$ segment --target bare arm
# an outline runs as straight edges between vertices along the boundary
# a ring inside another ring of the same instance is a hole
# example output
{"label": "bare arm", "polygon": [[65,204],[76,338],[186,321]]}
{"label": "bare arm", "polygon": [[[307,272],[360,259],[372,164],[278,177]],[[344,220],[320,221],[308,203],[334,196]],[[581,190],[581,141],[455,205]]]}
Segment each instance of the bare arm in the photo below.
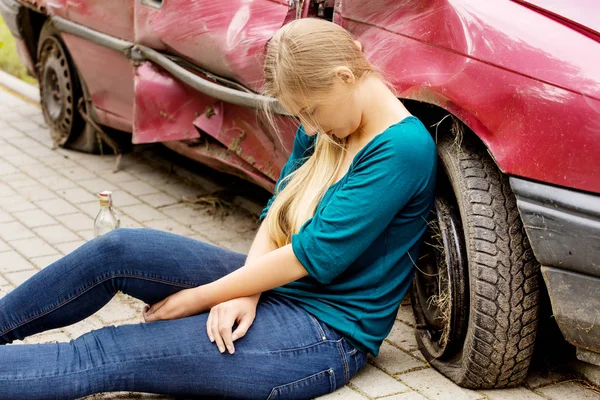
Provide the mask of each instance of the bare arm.
{"label": "bare arm", "polygon": [[[246,264],[258,258],[267,253],[277,249],[274,243],[271,241],[265,224],[262,222],[256,235],[251,246],[246,260]],[[262,292],[260,292],[255,294],[247,297],[253,298],[257,303],[259,299]]]}
{"label": "bare arm", "polygon": [[198,292],[203,301],[205,308],[211,308],[216,305],[229,300],[240,297],[252,297],[258,300],[262,292],[296,280],[309,274],[296,257],[290,244],[277,248],[271,243],[266,233],[266,227],[261,226],[252,245],[248,256],[245,265],[237,270],[213,282],[192,289]]}

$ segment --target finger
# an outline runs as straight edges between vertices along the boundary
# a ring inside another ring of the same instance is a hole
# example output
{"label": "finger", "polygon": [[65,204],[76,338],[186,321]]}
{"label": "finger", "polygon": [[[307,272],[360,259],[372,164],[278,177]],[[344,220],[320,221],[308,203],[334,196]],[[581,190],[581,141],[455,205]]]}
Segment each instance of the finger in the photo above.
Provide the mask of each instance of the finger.
{"label": "finger", "polygon": [[232,328],[235,322],[236,317],[235,313],[225,310],[219,314],[219,332],[222,339],[230,354],[234,354],[235,350],[232,339]]}
{"label": "finger", "polygon": [[213,336],[215,340],[215,343],[219,349],[219,350],[222,354],[225,350],[225,347],[222,339],[219,333],[219,317],[217,312],[213,317],[212,330]]}
{"label": "finger", "polygon": [[239,322],[238,326],[235,330],[232,335],[232,340],[234,341],[244,336],[249,328],[252,324],[254,320],[254,317],[250,314],[244,314]]}
{"label": "finger", "polygon": [[214,311],[214,307],[209,313],[209,315],[207,319],[206,326],[207,334],[211,342],[214,342],[214,338],[212,332],[211,326],[212,322],[212,318]]}

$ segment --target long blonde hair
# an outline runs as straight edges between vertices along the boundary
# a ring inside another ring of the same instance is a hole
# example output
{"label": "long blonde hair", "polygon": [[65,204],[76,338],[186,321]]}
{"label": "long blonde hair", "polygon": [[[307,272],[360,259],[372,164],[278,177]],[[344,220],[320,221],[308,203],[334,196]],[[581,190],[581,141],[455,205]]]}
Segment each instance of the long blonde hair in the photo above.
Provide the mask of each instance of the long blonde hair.
{"label": "long blonde hair", "polygon": [[[302,106],[307,99],[317,100],[324,98],[334,83],[334,69],[339,66],[347,66],[356,78],[356,84],[373,72],[389,87],[391,86],[382,72],[369,62],[362,51],[356,46],[350,33],[339,25],[322,19],[312,18],[305,18],[292,21],[278,30],[268,43],[264,64],[264,84],[262,90],[263,95],[276,98],[283,107],[292,114]],[[333,181],[341,165],[346,147],[347,140],[324,134],[318,121],[305,114],[299,114],[298,119],[302,125],[315,127],[317,132],[313,154],[298,168],[286,176],[275,189],[276,196],[263,222],[267,227],[271,239],[278,248],[291,243],[291,235],[297,233],[302,225],[313,216],[320,201]],[[280,138],[272,109],[266,103],[263,108],[270,125]]]}

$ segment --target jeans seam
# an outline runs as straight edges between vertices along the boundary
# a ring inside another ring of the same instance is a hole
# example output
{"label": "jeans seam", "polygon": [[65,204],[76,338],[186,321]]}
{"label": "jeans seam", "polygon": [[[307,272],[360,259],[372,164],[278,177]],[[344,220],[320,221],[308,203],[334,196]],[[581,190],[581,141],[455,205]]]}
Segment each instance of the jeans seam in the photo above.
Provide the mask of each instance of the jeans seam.
{"label": "jeans seam", "polygon": [[121,364],[125,363],[142,361],[154,359],[158,359],[176,357],[196,357],[199,355],[195,353],[191,353],[187,354],[180,354],[162,355],[155,357],[149,357],[127,360],[122,360],[105,364],[100,365],[78,371],[48,375],[39,376],[23,378],[14,378],[0,379],[0,381],[27,380],[44,378],[71,375],[75,374],[84,373],[98,368],[102,368],[110,366],[117,364]]}
{"label": "jeans seam", "polygon": [[146,277],[141,275],[131,274],[114,274],[95,282],[83,290],[66,299],[54,307],[42,313],[39,313],[31,317],[26,320],[19,322],[15,326],[10,326],[4,331],[0,332],[0,336],[5,334],[10,331],[15,329],[33,320],[41,317],[59,308],[73,300],[89,290],[106,281],[115,277],[131,277],[150,280],[153,281],[161,281],[165,283],[174,284],[175,286],[180,285],[184,285],[184,287],[194,287],[194,285],[190,285],[177,283],[159,278]]}
{"label": "jeans seam", "polygon": [[337,343],[342,359],[344,366],[344,370],[345,374],[344,379],[344,385],[346,385],[349,381],[349,369],[346,355],[343,349],[343,346],[341,342],[342,338]]}
{"label": "jeans seam", "polygon": [[323,329],[315,316],[309,313],[308,313],[309,315],[313,320],[319,332],[321,340],[322,339],[327,337]]}
{"label": "jeans seam", "polygon": [[307,349],[324,343],[334,343],[339,344],[339,342],[344,338],[341,338],[337,340],[333,340],[329,339],[320,341],[319,342],[304,346],[300,347],[296,347],[287,349],[273,350],[268,351],[269,354],[276,354],[286,352],[290,352]]}

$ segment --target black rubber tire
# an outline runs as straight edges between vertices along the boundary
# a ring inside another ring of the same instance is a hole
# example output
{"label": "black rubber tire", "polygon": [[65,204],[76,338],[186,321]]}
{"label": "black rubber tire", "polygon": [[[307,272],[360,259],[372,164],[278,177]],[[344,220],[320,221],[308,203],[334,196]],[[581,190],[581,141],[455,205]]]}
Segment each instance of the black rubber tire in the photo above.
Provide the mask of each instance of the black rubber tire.
{"label": "black rubber tire", "polygon": [[[51,20],[47,20],[42,27],[38,44],[38,55],[37,72],[40,91],[40,100],[45,120],[58,146],[69,149],[92,154],[113,154],[112,149],[104,143],[100,144],[93,128],[83,120],[77,108],[78,101],[83,95],[81,85],[80,76],[64,43],[57,28],[52,24]],[[56,77],[56,85],[52,89],[48,84],[49,76]]]}
{"label": "black rubber tire", "polygon": [[[431,329],[423,319],[424,304],[415,293],[415,286],[418,279],[428,279],[418,269],[415,273],[415,280],[411,289],[411,300],[417,324],[416,337],[421,352],[432,366],[460,386],[474,389],[514,387],[522,383],[526,376],[533,353],[539,314],[541,275],[517,209],[516,200],[508,181],[508,177],[500,171],[482,143],[473,134],[465,135],[458,145],[450,134],[440,137],[437,144],[442,170],[449,183],[447,190],[452,193],[459,211],[455,214],[460,219],[459,232],[466,251],[464,255],[468,284],[462,286],[462,300],[453,304],[463,304],[463,309],[451,310],[464,318],[463,332],[455,335],[459,340],[442,356],[432,354]],[[455,325],[460,325],[460,318],[456,318],[451,326],[451,330],[459,329]],[[451,270],[453,276],[459,276],[461,271]],[[451,263],[449,268],[455,269],[455,265]]]}

